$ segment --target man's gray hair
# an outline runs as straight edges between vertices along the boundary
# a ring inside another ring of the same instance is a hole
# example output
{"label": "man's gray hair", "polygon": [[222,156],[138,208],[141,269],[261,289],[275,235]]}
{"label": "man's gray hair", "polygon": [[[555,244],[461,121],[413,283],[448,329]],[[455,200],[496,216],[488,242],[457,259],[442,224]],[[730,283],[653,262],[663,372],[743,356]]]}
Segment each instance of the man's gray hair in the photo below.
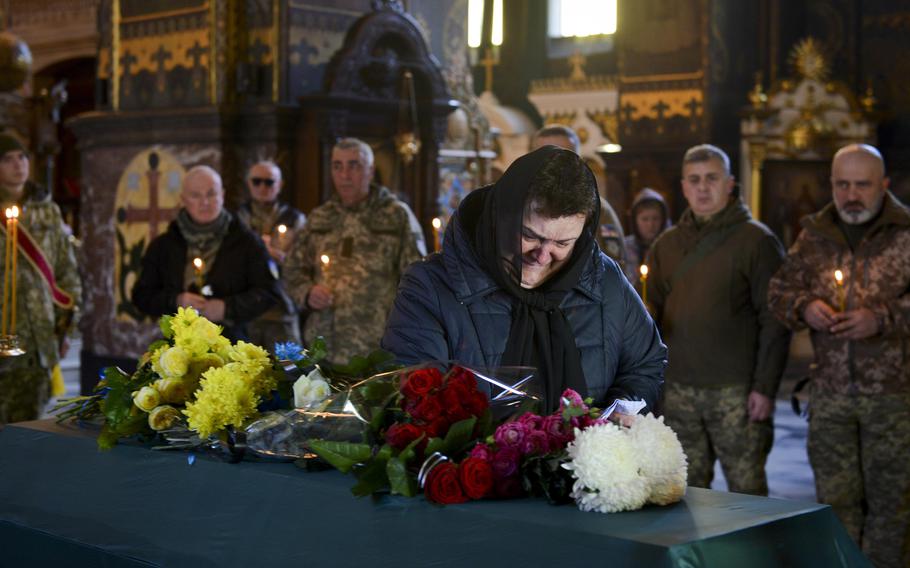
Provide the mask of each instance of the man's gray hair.
{"label": "man's gray hair", "polygon": [[368,168],[373,166],[374,162],[374,156],[372,148],[365,142],[357,138],[350,137],[339,139],[335,144],[334,149],[342,150],[357,149],[365,163],[364,166]]}
{"label": "man's gray hair", "polygon": [[268,167],[277,173],[277,178],[279,182],[283,179],[283,175],[281,169],[273,159],[260,159],[253,163],[249,168],[247,174],[255,167],[260,165]]}
{"label": "man's gray hair", "polygon": [[572,149],[576,154],[580,154],[580,140],[577,134],[571,127],[559,124],[549,124],[537,131],[534,136],[534,146],[537,146],[537,140],[543,137],[552,137],[561,136],[567,138],[572,145]]}
{"label": "man's gray hair", "polygon": [[729,157],[722,149],[710,144],[702,144],[692,147],[687,150],[684,156],[682,164],[684,168],[686,164],[708,161],[714,159],[718,160],[723,164],[725,172],[729,175],[731,174]]}
{"label": "man's gray hair", "polygon": [[216,183],[219,189],[223,188],[222,178],[218,172],[209,166],[203,165],[197,165],[187,171],[183,179],[184,188],[188,180],[196,176],[205,175],[212,178]]}

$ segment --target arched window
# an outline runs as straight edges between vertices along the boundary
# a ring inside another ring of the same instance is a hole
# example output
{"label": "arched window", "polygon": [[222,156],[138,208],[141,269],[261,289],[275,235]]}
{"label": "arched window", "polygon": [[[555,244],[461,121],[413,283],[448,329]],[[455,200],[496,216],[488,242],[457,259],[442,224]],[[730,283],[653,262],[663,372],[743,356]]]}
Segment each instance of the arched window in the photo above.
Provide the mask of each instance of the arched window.
{"label": "arched window", "polygon": [[548,13],[548,34],[550,38],[583,37],[602,35],[609,35],[615,33],[617,28],[617,0],[549,0]]}

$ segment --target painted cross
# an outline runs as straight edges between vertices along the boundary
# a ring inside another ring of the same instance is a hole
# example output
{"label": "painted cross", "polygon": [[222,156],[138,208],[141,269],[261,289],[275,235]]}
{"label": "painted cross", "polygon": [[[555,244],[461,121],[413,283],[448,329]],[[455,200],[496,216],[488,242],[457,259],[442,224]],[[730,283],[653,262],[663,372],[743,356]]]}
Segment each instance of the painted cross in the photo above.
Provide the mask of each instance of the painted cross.
{"label": "painted cross", "polygon": [[658,102],[650,107],[652,111],[653,109],[656,113],[657,129],[657,133],[659,134],[663,133],[664,129],[664,114],[670,107],[663,100],[658,100]]}
{"label": "painted cross", "polygon": [[158,197],[158,186],[161,174],[158,170],[159,158],[156,152],[151,152],[149,156],[149,169],[146,173],[149,191],[149,204],[147,209],[135,208],[129,205],[125,208],[120,208],[117,213],[117,220],[121,223],[149,223],[149,243],[158,235],[158,224],[169,222],[174,219],[179,211],[179,207],[167,208],[159,208]]}
{"label": "painted cross", "polygon": [[165,62],[170,59],[172,59],[172,53],[166,50],[163,45],[151,56],[151,59],[158,64],[156,85],[159,92],[164,92],[166,87],[166,77]]}
{"label": "painted cross", "polygon": [[199,90],[202,88],[202,82],[204,78],[204,73],[201,64],[201,58],[209,52],[208,48],[201,46],[198,40],[196,40],[193,46],[186,51],[186,56],[191,58],[193,62],[192,73],[194,89]]}
{"label": "painted cross", "polygon": [[121,76],[123,97],[127,97],[131,96],[132,78],[130,71],[131,66],[139,60],[126,49],[120,59],[120,64],[122,69]]}
{"label": "painted cross", "polygon": [[627,101],[621,108],[622,120],[624,130],[627,134],[631,132],[632,118],[633,115],[637,109],[634,105]]}
{"label": "painted cross", "polygon": [[685,106],[689,109],[690,115],[690,130],[695,133],[698,125],[697,120],[702,103],[693,96],[690,100]]}

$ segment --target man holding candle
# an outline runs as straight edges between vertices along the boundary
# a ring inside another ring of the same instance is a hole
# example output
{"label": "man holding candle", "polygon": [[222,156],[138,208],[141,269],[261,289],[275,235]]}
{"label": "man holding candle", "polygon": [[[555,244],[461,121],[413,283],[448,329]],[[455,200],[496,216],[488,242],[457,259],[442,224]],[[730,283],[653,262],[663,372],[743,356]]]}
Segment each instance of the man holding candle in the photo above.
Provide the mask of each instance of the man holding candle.
{"label": "man holding candle", "polygon": [[783,246],[768,228],[752,218],[736,189],[726,153],[708,143],[688,149],[682,161],[682,191],[689,205],[676,226],[665,231],[653,244],[646,262],[650,270],[646,282],[648,303],[670,351],[664,396],[666,422],[676,431],[689,459],[689,485],[708,488],[713,478],[715,459],[719,460],[731,491],[761,495],[768,493],[765,463],[773,441],[772,417],[774,400],[787,358],[790,333],[770,313],[766,299],[768,281],[780,265],[784,255]]}
{"label": "man holding candle", "polygon": [[[48,397],[51,373],[66,348],[66,335],[73,324],[75,308],[81,297],[81,284],[77,268],[73,242],[64,223],[59,209],[45,189],[29,181],[30,165],[29,155],[24,145],[12,135],[0,134],[0,212],[15,205],[19,208],[15,271],[11,255],[8,269],[4,268],[4,281],[16,288],[15,325],[13,330],[12,289],[4,290],[8,299],[4,304],[3,316],[8,333],[15,334],[26,354],[16,357],[0,358],[0,424],[37,419]],[[6,247],[12,222],[2,219],[3,225],[0,237]]]}
{"label": "man holding candle", "polygon": [[[246,325],[271,307],[279,298],[278,279],[269,269],[269,257],[263,243],[222,207],[224,194],[220,175],[208,166],[196,166],[185,173],[181,191],[181,202],[183,206],[164,234],[157,237],[150,243],[143,258],[141,273],[132,291],[132,302],[143,312],[155,318],[176,312],[178,306],[195,308],[209,320],[223,325],[225,336],[233,340],[248,339]],[[203,290],[196,289],[197,271],[202,271]],[[201,259],[201,265],[193,261]]]}
{"label": "man holding candle", "polygon": [[910,211],[889,192],[882,155],[873,146],[854,144],[838,150],[831,166],[832,203],[802,220],[803,229],[769,287],[769,303],[776,317],[793,329],[809,327],[816,360],[811,370],[808,451],[819,501],[829,504],[876,567],[910,567],[910,351]]}
{"label": "man holding candle", "polygon": [[[333,362],[346,363],[353,355],[364,354],[378,348],[401,274],[408,265],[424,256],[426,251],[422,230],[410,208],[398,199],[386,188],[371,184],[374,170],[373,152],[369,145],[359,139],[347,138],[336,143],[331,156],[331,171],[336,194],[328,201],[311,212],[304,230],[298,236],[289,252],[283,277],[288,291],[300,308],[310,310],[304,329],[304,341],[309,344],[318,336],[325,336]],[[326,266],[331,279],[326,283]],[[322,256],[328,257],[326,264],[320,260]]]}
{"label": "man holding candle", "polygon": [[[246,181],[251,199],[239,207],[237,215],[243,225],[262,238],[271,258],[270,267],[276,275],[280,275],[288,251],[297,233],[302,230],[305,223],[305,214],[278,199],[283,183],[281,170],[273,161],[263,160],[254,164],[247,173]],[[281,301],[248,325],[249,336],[252,342],[272,349],[276,342],[300,342],[299,317],[296,306],[281,286]]]}

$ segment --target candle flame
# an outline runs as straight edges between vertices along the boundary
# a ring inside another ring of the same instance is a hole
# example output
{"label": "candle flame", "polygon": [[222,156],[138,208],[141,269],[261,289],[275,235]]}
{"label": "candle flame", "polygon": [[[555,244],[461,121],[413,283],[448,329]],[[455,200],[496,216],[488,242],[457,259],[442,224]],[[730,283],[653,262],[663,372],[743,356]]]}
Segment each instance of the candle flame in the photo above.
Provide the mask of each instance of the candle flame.
{"label": "candle flame", "polygon": [[193,259],[193,264],[197,270],[201,270],[204,264],[202,259],[198,257],[197,257]]}
{"label": "candle flame", "polygon": [[843,274],[841,270],[835,270],[834,276],[836,281],[838,285],[843,285]]}
{"label": "candle flame", "polygon": [[648,266],[646,264],[642,264],[640,267],[640,272],[642,276],[642,277],[647,278],[649,270]]}
{"label": "candle flame", "polygon": [[327,267],[330,263],[330,257],[327,255],[323,254],[320,258],[321,262]]}
{"label": "candle flame", "polygon": [[284,234],[287,232],[287,226],[283,224],[279,224],[277,228],[278,232],[283,235]]}
{"label": "candle flame", "polygon": [[440,229],[442,224],[441,220],[437,217],[432,219],[432,225],[436,230]]}

